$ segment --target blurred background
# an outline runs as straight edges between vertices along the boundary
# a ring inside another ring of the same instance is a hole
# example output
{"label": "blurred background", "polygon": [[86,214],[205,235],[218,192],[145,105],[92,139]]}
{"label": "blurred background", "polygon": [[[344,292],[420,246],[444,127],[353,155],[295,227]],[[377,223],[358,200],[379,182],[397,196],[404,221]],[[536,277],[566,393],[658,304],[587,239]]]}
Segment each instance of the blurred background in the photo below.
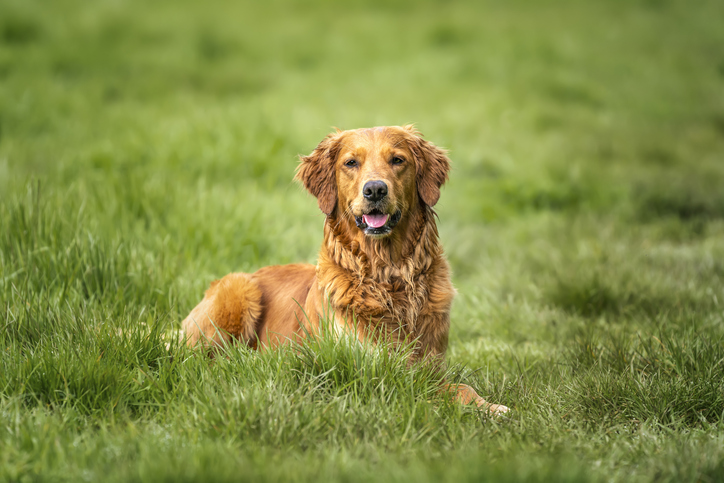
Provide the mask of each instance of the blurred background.
{"label": "blurred background", "polygon": [[308,153],[333,125],[343,129],[414,122],[433,142],[451,149],[454,193],[442,201],[468,222],[490,222],[531,210],[623,210],[644,221],[659,216],[718,218],[724,213],[724,192],[719,189],[724,139],[724,38],[719,1],[698,1],[695,6],[674,0],[418,2],[399,0],[350,4],[330,1],[207,2],[110,0],[94,1],[67,0],[53,1],[1,0],[0,5],[0,159],[6,193],[9,177],[41,176],[65,184],[86,176],[142,177],[144,183],[171,175],[183,184],[206,180],[211,186],[252,183],[265,189],[282,189],[289,185],[298,153]]}

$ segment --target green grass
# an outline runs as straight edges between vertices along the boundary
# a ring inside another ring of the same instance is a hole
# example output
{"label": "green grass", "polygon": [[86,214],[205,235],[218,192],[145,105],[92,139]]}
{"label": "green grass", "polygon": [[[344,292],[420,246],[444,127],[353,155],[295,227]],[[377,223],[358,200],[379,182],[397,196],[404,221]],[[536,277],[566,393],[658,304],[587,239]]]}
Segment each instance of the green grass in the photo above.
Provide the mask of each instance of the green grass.
{"label": "green grass", "polygon": [[[724,8],[718,1],[475,1],[299,2],[61,1],[0,0],[0,351],[0,480],[19,481],[395,481],[718,481],[724,479],[724,32]],[[471,384],[488,399],[514,409],[508,417],[491,420],[436,393],[440,378],[424,367],[406,367],[405,353],[385,353],[323,338],[301,349],[257,354],[236,346],[212,362],[177,344],[180,321],[199,300],[208,282],[231,271],[252,271],[264,265],[316,260],[323,219],[314,200],[292,181],[297,154],[309,153],[330,129],[414,122],[434,143],[449,148],[454,168],[438,207],[440,232],[459,293],[453,308],[448,377]]]}

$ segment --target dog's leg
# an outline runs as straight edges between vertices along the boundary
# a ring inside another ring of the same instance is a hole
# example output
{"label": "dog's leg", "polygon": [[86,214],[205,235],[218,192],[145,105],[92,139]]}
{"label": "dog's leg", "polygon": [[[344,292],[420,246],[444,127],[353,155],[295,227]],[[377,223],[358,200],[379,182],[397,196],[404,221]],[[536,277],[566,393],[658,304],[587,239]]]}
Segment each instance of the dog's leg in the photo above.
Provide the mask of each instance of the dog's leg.
{"label": "dog's leg", "polygon": [[[444,355],[446,351],[448,342],[448,331],[450,326],[449,309],[453,290],[451,286],[447,292],[431,292],[430,303],[435,304],[445,309],[418,319],[418,328],[421,334],[418,340],[419,345],[417,353],[419,358],[426,360],[440,368],[444,366]],[[451,392],[455,401],[464,405],[473,404],[487,411],[491,414],[501,414],[509,411],[509,407],[489,403],[479,396],[473,388],[465,384],[458,384],[444,383],[441,387],[441,391]]]}
{"label": "dog's leg", "polygon": [[509,408],[505,406],[489,403],[479,396],[473,388],[465,384],[448,384],[447,387],[454,395],[455,400],[464,405],[472,404],[476,404],[478,407],[487,411],[491,414],[502,414],[508,412]]}
{"label": "dog's leg", "polygon": [[186,343],[191,347],[199,346],[208,348],[225,345],[234,339],[248,342],[254,338],[257,323],[261,315],[261,292],[255,283],[250,280],[249,275],[242,273],[232,273],[217,281],[212,282],[203,299],[192,311],[182,324],[185,333]]}

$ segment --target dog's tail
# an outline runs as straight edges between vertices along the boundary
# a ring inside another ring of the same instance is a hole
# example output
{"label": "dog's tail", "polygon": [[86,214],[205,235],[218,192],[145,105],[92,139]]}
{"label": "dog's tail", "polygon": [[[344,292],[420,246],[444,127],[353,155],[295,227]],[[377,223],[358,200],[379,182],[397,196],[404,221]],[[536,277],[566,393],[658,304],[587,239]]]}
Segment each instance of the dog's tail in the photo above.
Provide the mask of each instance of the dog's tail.
{"label": "dog's tail", "polygon": [[242,273],[232,273],[219,280],[212,282],[203,299],[192,311],[182,324],[186,337],[186,343],[191,347],[200,346],[208,348],[225,345],[235,339],[248,343],[254,340],[257,324],[260,318],[262,310],[262,294],[257,285],[253,282],[248,274]]}

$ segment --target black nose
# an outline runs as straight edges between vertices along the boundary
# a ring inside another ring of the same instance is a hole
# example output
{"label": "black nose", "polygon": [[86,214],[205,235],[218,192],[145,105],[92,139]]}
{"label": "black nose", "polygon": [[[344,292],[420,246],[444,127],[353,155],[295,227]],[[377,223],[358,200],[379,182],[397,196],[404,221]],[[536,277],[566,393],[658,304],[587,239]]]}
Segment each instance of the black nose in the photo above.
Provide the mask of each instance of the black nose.
{"label": "black nose", "polygon": [[371,201],[376,202],[382,200],[388,193],[388,189],[387,185],[382,181],[376,180],[374,181],[369,181],[364,185],[363,190],[363,194],[365,198]]}

